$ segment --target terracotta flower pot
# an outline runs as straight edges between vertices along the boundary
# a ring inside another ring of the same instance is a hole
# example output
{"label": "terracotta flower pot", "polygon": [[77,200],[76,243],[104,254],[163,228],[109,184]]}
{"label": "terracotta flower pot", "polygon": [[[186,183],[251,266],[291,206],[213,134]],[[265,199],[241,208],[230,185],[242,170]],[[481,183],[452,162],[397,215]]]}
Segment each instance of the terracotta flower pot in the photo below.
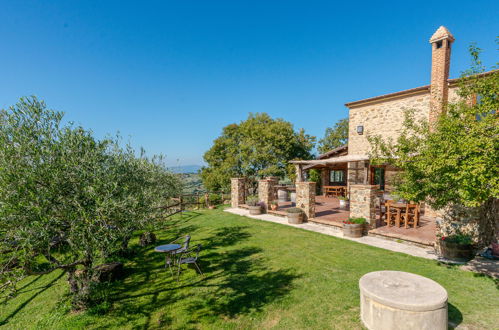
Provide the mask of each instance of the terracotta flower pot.
{"label": "terracotta flower pot", "polygon": [[278,209],[278,205],[276,204],[271,204],[270,207],[272,211],[276,211]]}
{"label": "terracotta flower pot", "polygon": [[444,240],[439,240],[440,244],[440,250],[441,256],[447,259],[460,262],[465,262],[470,260],[474,258],[473,247],[471,244],[461,244],[453,242],[449,242]]}
{"label": "terracotta flower pot", "polygon": [[344,223],[343,226],[343,234],[345,237],[358,238],[362,237],[363,235],[364,224],[350,224]]}

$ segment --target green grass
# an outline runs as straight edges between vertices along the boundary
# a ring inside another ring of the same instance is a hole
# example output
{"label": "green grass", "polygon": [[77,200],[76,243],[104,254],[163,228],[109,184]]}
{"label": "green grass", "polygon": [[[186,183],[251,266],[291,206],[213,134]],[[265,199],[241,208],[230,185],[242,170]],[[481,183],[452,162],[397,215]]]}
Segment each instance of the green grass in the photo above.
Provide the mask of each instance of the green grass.
{"label": "green grass", "polygon": [[193,236],[192,244],[203,243],[200,266],[207,276],[203,279],[191,269],[184,272],[179,283],[173,280],[169,272],[163,268],[164,257],[148,248],[134,247],[136,253],[126,264],[129,273],[123,280],[115,282],[102,292],[108,293],[107,301],[84,313],[69,312],[66,278],[60,271],[48,275],[28,278],[20,284],[20,295],[0,306],[0,324],[11,329],[52,328],[66,329],[111,327],[122,328],[195,328],[211,329],[230,328],[245,329],[249,328],[318,329],[323,328],[360,329],[358,280],[364,273],[385,269],[407,271],[431,278],[446,288],[449,294],[449,317],[451,322],[472,329],[494,329],[499,319],[499,291],[493,279],[439,264],[437,262],[388,251],[316,233],[230,214],[217,210],[198,211],[168,222],[168,228],[158,234],[161,244],[188,232]]}

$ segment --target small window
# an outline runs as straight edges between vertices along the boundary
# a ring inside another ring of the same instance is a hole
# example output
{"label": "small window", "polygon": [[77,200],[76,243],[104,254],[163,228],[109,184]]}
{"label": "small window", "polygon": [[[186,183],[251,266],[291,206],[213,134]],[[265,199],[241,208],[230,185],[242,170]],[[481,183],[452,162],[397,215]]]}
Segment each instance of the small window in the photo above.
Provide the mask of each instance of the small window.
{"label": "small window", "polygon": [[330,183],[344,183],[344,171],[342,170],[331,170],[330,173]]}
{"label": "small window", "polygon": [[385,168],[381,167],[372,167],[371,170],[371,184],[375,185],[379,185],[381,190],[385,190]]}
{"label": "small window", "polygon": [[443,41],[438,41],[436,44],[436,48],[438,49],[442,47],[443,43]]}

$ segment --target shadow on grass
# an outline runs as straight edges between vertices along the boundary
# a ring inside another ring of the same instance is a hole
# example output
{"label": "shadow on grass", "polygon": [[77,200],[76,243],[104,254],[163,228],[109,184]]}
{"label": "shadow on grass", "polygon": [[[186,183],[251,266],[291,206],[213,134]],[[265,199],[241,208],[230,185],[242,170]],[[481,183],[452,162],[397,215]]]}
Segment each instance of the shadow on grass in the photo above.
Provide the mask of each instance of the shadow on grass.
{"label": "shadow on grass", "polygon": [[[62,277],[65,273],[61,272],[58,276],[53,279],[48,283],[40,288],[41,289],[30,296],[30,297],[23,302],[13,311],[2,320],[0,320],[0,326],[6,325],[8,321],[13,317],[27,305],[35,298],[41,293],[48,289],[50,287]],[[28,285],[38,280],[41,276],[39,276],[30,282]],[[23,288],[27,286],[26,284]]]}
{"label": "shadow on grass", "polygon": [[209,292],[202,291],[191,299],[186,309],[191,312],[191,323],[196,323],[199,319],[217,317],[232,318],[240,314],[246,314],[260,311],[265,305],[283,297],[292,289],[292,282],[299,277],[293,269],[283,269],[271,270],[261,255],[262,250],[257,247],[247,247],[219,253],[213,252],[205,256],[209,264],[203,262],[201,266],[209,274],[213,274],[208,280],[215,283]]}
{"label": "shadow on grass", "polygon": [[449,322],[448,320],[449,326],[452,330],[453,329],[459,325],[463,320],[463,316],[459,309],[458,309],[453,305],[450,303],[448,303],[448,316]]}
{"label": "shadow on grass", "polygon": [[[144,327],[169,327],[174,321],[174,317],[186,320],[192,327],[221,317],[232,318],[238,315],[257,312],[266,305],[285,296],[292,288],[292,282],[299,277],[292,269],[271,269],[262,254],[262,248],[251,246],[236,246],[250,237],[245,226],[221,227],[209,238],[201,240],[203,247],[198,263],[205,274],[204,278],[195,274],[193,270],[183,271],[179,283],[171,275],[168,269],[164,269],[164,260],[162,254],[146,253],[136,260],[133,272],[126,280],[116,284],[113,289],[112,298],[114,320],[123,325],[130,325],[130,321],[146,319]],[[153,315],[157,320],[151,325]]]}

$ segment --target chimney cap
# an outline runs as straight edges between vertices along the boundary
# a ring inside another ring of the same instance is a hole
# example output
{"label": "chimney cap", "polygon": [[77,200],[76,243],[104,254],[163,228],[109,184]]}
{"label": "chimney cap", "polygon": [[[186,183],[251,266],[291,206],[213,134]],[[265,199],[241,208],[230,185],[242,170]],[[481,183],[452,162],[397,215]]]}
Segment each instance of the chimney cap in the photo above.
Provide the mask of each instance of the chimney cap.
{"label": "chimney cap", "polygon": [[429,41],[430,43],[434,43],[442,40],[447,39],[451,42],[452,42],[455,40],[453,36],[447,28],[443,26],[440,26],[432,36]]}

